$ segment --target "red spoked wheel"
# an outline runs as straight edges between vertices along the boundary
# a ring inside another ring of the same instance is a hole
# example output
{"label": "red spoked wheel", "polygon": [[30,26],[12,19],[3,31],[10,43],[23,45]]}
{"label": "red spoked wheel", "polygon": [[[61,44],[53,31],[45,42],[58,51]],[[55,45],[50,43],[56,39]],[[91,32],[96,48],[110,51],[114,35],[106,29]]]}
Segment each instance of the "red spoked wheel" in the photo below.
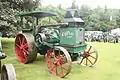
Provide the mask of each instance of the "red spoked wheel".
{"label": "red spoked wheel", "polygon": [[96,49],[94,49],[96,48],[91,45],[87,45],[87,49],[83,52],[80,52],[81,55],[80,60],[81,58],[80,63],[80,64],[86,66],[93,66],[97,61],[98,57],[98,53]]}
{"label": "red spoked wheel", "polygon": [[49,72],[50,72],[55,75],[62,78],[66,76],[71,70],[71,64],[72,66],[71,58],[69,54],[66,49],[65,49],[61,47],[58,47],[57,45],[56,49],[52,48],[46,53],[46,61],[48,68]]}
{"label": "red spoked wheel", "polygon": [[34,36],[33,35],[28,33],[23,33],[25,34],[18,34],[15,40],[15,51],[17,58],[20,62],[25,64],[26,63],[31,62],[35,60],[37,55],[37,51],[34,40]]}

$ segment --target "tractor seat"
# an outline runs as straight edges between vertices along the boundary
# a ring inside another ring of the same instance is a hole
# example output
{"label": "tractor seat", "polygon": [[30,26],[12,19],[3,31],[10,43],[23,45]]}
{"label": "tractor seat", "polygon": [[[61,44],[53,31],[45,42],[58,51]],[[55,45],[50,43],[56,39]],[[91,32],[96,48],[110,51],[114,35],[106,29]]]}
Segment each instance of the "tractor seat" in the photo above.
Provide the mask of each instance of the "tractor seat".
{"label": "tractor seat", "polygon": [[5,53],[0,52],[0,59],[5,59],[7,56],[6,57]]}

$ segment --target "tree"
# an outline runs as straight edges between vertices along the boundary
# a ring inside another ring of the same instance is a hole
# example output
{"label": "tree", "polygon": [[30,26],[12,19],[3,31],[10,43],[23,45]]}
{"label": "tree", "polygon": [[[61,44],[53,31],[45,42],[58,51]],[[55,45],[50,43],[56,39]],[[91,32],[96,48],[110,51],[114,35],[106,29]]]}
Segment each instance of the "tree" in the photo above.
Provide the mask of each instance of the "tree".
{"label": "tree", "polygon": [[[51,5],[47,5],[49,6],[45,6],[38,8],[38,10],[42,9],[43,10],[48,10],[57,14],[57,16],[49,17],[50,18],[45,18],[41,19],[39,23],[43,24],[47,24],[47,23],[51,24],[56,23],[62,23],[64,19],[65,13],[66,13],[65,9],[60,8],[62,9],[60,9]],[[47,19],[48,19],[48,20],[47,21]],[[43,21],[44,21],[44,22],[43,23]],[[45,21],[46,21],[46,22],[45,23]]]}
{"label": "tree", "polygon": [[116,21],[117,27],[119,27],[120,29],[120,10],[118,10],[118,15],[117,13]]}
{"label": "tree", "polygon": [[10,27],[10,30],[15,31],[21,26],[18,26],[20,18],[16,17],[15,15],[20,12],[23,11],[28,11],[36,9],[40,4],[40,1],[42,0],[1,0],[0,3],[0,27],[1,27],[5,26],[3,27],[8,26]]}
{"label": "tree", "polygon": [[[86,5],[82,5],[80,9],[79,10],[80,14],[85,22],[85,25],[84,26],[86,30],[95,30],[106,31],[110,28],[115,28],[116,26],[116,17],[117,17],[115,13],[116,13],[116,10],[114,9],[109,9],[105,6],[106,7],[102,8],[98,6],[98,7],[94,9],[90,9],[90,7]],[[110,17],[112,16],[112,18],[110,21]],[[119,24],[119,19],[118,22]]]}

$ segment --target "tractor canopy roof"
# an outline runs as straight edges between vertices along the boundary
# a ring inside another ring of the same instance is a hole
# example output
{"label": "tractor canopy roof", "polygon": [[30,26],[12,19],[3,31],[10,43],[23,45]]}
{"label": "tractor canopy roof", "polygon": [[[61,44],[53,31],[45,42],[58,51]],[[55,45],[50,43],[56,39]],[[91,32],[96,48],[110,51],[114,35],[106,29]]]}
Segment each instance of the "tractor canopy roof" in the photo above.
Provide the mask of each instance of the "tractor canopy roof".
{"label": "tractor canopy roof", "polygon": [[24,12],[20,12],[22,13],[15,15],[18,16],[31,16],[41,18],[43,17],[56,16],[56,13],[52,12],[53,11],[43,10],[35,10],[37,11]]}

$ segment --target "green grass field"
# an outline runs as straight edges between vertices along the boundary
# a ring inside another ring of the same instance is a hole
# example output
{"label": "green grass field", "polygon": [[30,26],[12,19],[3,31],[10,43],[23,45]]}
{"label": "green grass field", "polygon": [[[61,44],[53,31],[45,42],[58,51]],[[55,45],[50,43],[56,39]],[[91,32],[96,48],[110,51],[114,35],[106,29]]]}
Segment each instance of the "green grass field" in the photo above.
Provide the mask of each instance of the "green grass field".
{"label": "green grass field", "polygon": [[59,78],[52,75],[48,72],[46,65],[44,56],[40,56],[38,53],[37,60],[32,63],[28,64],[23,64],[19,62],[16,58],[14,50],[14,39],[12,39],[4,38],[3,40],[2,38],[3,51],[6,53],[7,57],[5,60],[2,61],[5,63],[10,63],[14,65],[16,72],[17,76],[17,80],[120,80],[120,43],[115,44],[113,43],[102,43],[94,42],[89,44],[93,44],[97,49],[99,53],[99,58],[95,66],[93,67],[87,67],[81,66],[77,64],[73,64],[72,67],[71,73],[67,76],[64,78]]}

